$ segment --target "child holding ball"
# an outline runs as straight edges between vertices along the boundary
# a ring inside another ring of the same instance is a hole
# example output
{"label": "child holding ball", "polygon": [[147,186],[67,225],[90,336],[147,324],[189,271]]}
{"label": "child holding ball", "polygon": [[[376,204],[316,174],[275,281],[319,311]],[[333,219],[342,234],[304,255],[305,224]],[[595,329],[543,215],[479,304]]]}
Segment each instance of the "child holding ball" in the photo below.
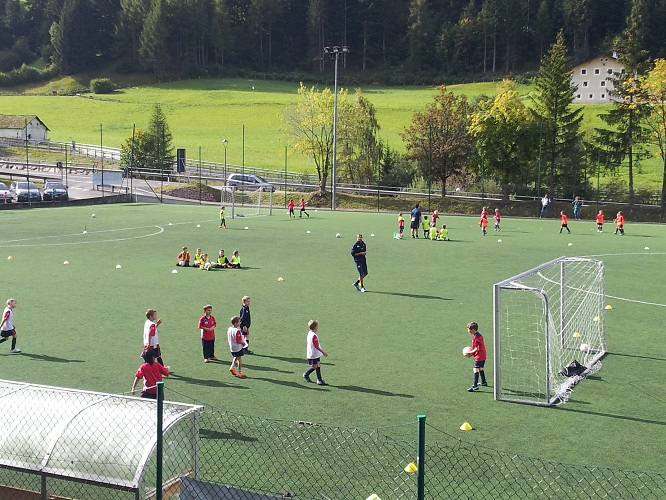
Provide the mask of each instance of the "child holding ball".
{"label": "child holding ball", "polygon": [[484,367],[486,359],[486,350],[483,337],[478,330],[478,324],[475,322],[471,322],[467,324],[468,333],[472,336],[471,350],[465,355],[469,357],[474,356],[473,373],[473,385],[468,390],[468,392],[474,392],[479,390],[479,375],[481,378],[481,386],[488,386],[484,371]]}

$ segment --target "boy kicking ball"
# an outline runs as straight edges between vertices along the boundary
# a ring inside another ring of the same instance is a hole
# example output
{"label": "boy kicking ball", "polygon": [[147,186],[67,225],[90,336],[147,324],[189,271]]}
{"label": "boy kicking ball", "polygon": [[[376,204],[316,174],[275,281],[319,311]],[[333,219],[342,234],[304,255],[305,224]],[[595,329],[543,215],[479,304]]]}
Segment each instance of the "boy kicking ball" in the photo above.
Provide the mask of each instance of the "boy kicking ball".
{"label": "boy kicking ball", "polygon": [[306,349],[307,360],[310,368],[302,375],[306,382],[313,383],[309,376],[316,370],[317,384],[323,386],[328,385],[321,376],[320,363],[320,355],[327,357],[329,353],[325,352],[319,343],[317,332],[318,330],[318,321],[314,320],[310,320],[308,323],[309,331],[307,335]]}
{"label": "boy kicking ball", "polygon": [[472,343],[471,348],[465,355],[469,357],[474,356],[473,373],[473,385],[468,390],[468,392],[474,392],[479,390],[479,375],[481,378],[481,386],[488,386],[484,371],[484,367],[486,359],[486,350],[483,337],[478,330],[478,324],[475,322],[470,322],[467,325],[468,334],[472,335]]}

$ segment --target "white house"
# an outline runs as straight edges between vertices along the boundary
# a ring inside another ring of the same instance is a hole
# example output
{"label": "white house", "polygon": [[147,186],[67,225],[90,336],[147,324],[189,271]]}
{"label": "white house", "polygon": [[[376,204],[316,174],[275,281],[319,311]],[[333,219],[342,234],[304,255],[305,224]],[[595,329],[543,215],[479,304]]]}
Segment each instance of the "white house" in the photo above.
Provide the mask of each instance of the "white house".
{"label": "white house", "polygon": [[0,115],[0,138],[7,138],[34,141],[42,141],[49,140],[47,136],[49,129],[36,115]]}
{"label": "white house", "polygon": [[617,54],[613,53],[611,57],[598,57],[576,66],[572,70],[572,83],[578,87],[578,89],[574,96],[574,103],[605,103],[613,101],[609,91],[613,91],[613,84],[608,78],[613,76],[614,73],[624,73],[624,67],[617,59]]}

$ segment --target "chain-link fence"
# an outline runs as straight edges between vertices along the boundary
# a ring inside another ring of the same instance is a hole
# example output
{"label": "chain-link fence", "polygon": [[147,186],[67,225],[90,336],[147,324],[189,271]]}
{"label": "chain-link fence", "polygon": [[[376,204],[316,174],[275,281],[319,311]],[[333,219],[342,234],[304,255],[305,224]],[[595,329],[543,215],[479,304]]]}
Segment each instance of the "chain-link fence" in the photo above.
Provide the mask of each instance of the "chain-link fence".
{"label": "chain-link fence", "polygon": [[[389,437],[389,429],[374,430],[325,426],[314,422],[279,420],[233,414],[208,406],[156,401],[128,396],[94,393],[4,381],[0,381],[0,398],[5,432],[0,433],[0,500],[55,499],[107,500],[126,499],[165,499],[198,500],[221,499],[262,500],[290,498],[303,499],[384,499],[545,498],[550,499],[573,498],[666,499],[666,475],[560,463],[503,452],[463,441],[429,425],[421,417],[418,443],[416,422],[405,423],[390,432],[402,435],[413,432],[414,441]],[[171,398],[184,399],[188,397],[169,391]],[[420,472],[411,464],[421,464]]]}

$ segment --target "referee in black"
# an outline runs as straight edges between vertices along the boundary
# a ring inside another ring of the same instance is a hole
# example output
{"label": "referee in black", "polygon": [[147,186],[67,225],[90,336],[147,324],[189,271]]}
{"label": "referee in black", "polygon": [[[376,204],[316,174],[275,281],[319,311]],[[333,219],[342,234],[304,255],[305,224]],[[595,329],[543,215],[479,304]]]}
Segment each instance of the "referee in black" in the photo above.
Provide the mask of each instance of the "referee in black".
{"label": "referee in black", "polygon": [[358,280],[354,283],[354,287],[361,292],[366,292],[364,285],[364,279],[368,273],[366,259],[366,245],[363,240],[363,236],[359,233],[357,236],[357,240],[352,247],[351,253],[357,268],[359,276]]}

